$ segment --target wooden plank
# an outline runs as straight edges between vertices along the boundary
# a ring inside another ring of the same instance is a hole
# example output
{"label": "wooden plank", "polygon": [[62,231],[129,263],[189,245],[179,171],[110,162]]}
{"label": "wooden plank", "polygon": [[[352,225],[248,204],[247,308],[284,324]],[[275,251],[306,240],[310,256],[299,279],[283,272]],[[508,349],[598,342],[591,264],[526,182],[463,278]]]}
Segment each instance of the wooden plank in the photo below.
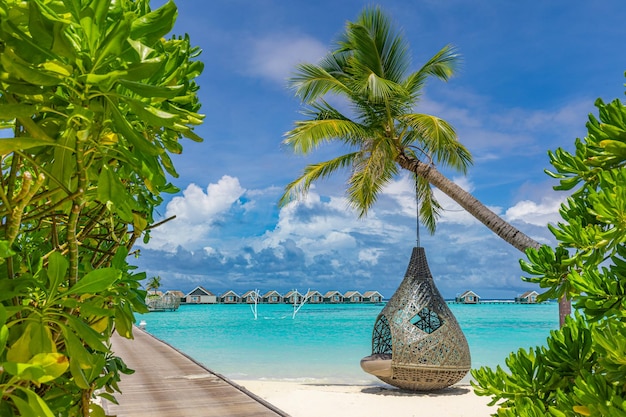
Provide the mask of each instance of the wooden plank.
{"label": "wooden plank", "polygon": [[269,417],[290,417],[286,413],[221,375],[212,371],[164,342],[135,327],[134,332],[134,340],[125,339],[116,334],[112,338],[113,351],[124,360],[128,367],[136,371],[131,375],[122,375],[120,386],[122,393],[116,395],[119,405],[105,401],[103,405],[107,415],[122,417],[166,416],[171,417],[181,416],[190,417],[246,417],[250,416]]}

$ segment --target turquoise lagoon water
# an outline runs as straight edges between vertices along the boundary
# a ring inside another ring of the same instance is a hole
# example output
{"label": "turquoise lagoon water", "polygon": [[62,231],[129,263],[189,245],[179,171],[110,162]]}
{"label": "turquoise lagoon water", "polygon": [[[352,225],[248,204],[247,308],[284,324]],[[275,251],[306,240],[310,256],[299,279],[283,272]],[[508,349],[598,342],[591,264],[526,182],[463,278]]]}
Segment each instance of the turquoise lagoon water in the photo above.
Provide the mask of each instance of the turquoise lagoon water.
{"label": "turquoise lagoon water", "polygon": [[[293,319],[291,305],[259,305],[256,321],[249,305],[182,305],[178,311],[151,313],[137,316],[137,321],[146,321],[146,330],[210,368],[232,379],[268,379],[301,381],[316,380],[338,383],[370,382],[376,379],[363,372],[359,365],[360,358],[371,354],[371,336],[373,324],[383,306],[377,305],[319,305],[305,304]],[[503,365],[509,353],[516,350],[544,344],[550,330],[558,328],[558,305],[553,303],[529,305],[511,304],[450,305],[468,340],[472,357],[472,367]]]}

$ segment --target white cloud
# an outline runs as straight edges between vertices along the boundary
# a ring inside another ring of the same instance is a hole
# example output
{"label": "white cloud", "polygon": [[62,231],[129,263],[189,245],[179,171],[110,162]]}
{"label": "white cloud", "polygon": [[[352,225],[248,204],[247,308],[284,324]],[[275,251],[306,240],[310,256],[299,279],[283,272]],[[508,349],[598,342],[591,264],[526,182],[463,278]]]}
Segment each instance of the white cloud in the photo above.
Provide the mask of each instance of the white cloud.
{"label": "white cloud", "polygon": [[365,262],[371,265],[376,265],[381,254],[381,250],[374,248],[364,249],[359,251],[358,256],[358,260],[361,262]]}
{"label": "white cloud", "polygon": [[549,223],[557,223],[561,218],[559,213],[559,209],[564,200],[563,199],[547,198],[543,198],[540,203],[528,200],[524,200],[517,203],[513,206],[506,210],[505,217],[508,221],[522,221],[526,223],[538,226],[545,226]]}
{"label": "white cloud", "polygon": [[296,64],[306,62],[317,63],[327,52],[327,47],[317,40],[311,37],[305,35],[281,34],[273,34],[261,38],[249,40],[252,49],[248,65],[247,72],[253,75],[264,77],[281,84],[285,84],[286,80],[293,72]]}
{"label": "white cloud", "polygon": [[245,191],[240,185],[238,179],[225,175],[215,184],[209,184],[206,193],[199,187],[195,184],[190,184],[183,192],[183,196],[174,197],[171,202],[167,205],[166,216],[176,215],[178,219],[184,220],[190,223],[204,223],[211,220],[216,216],[228,210],[232,204],[240,198]]}
{"label": "white cloud", "polygon": [[332,198],[327,202],[322,202],[320,196],[311,190],[304,199],[291,202],[280,210],[278,222],[273,230],[266,232],[261,241],[256,242],[257,250],[268,247],[279,248],[281,242],[290,239],[294,239],[309,257],[344,247],[354,246],[354,239],[345,232],[350,229],[352,215],[346,207],[345,201],[340,199]]}
{"label": "white cloud", "polygon": [[196,184],[189,184],[181,196],[174,197],[166,206],[166,218],[176,215],[176,218],[156,228],[152,233],[150,247],[174,251],[178,245],[191,249],[197,244],[205,239],[212,226],[226,214],[245,192],[239,183],[239,179],[224,175],[217,183],[208,185],[206,193]]}

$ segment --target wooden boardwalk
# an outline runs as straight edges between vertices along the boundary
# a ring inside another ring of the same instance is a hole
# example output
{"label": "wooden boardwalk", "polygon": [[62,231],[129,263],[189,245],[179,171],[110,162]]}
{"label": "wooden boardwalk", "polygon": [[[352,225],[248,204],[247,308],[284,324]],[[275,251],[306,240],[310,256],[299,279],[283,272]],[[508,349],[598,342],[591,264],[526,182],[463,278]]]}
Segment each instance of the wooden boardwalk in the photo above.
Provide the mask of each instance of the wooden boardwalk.
{"label": "wooden boardwalk", "polygon": [[289,417],[287,414],[224,377],[208,369],[164,342],[135,327],[134,332],[135,340],[127,340],[115,334],[112,340],[113,349],[135,373],[131,375],[122,375],[120,386],[122,393],[116,395],[119,406],[105,401],[103,405],[107,415],[121,417],[165,416],[170,417],[247,417],[251,416],[268,417]]}

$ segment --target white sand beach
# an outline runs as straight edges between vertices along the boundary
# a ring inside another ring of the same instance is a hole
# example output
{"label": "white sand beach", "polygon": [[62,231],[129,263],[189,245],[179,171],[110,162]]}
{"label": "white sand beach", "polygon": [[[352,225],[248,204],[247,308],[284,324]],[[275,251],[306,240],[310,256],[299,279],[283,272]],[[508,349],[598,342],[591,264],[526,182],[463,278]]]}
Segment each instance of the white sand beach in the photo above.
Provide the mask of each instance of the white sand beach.
{"label": "white sand beach", "polygon": [[401,391],[388,385],[372,383],[367,385],[329,384],[310,382],[290,382],[266,380],[237,380],[235,382],[294,417],[380,417],[384,416],[403,417],[431,416],[452,417],[487,417],[496,412],[496,407],[488,407],[489,398],[475,395],[470,385],[456,385],[447,389],[431,393],[414,393],[407,391]]}

